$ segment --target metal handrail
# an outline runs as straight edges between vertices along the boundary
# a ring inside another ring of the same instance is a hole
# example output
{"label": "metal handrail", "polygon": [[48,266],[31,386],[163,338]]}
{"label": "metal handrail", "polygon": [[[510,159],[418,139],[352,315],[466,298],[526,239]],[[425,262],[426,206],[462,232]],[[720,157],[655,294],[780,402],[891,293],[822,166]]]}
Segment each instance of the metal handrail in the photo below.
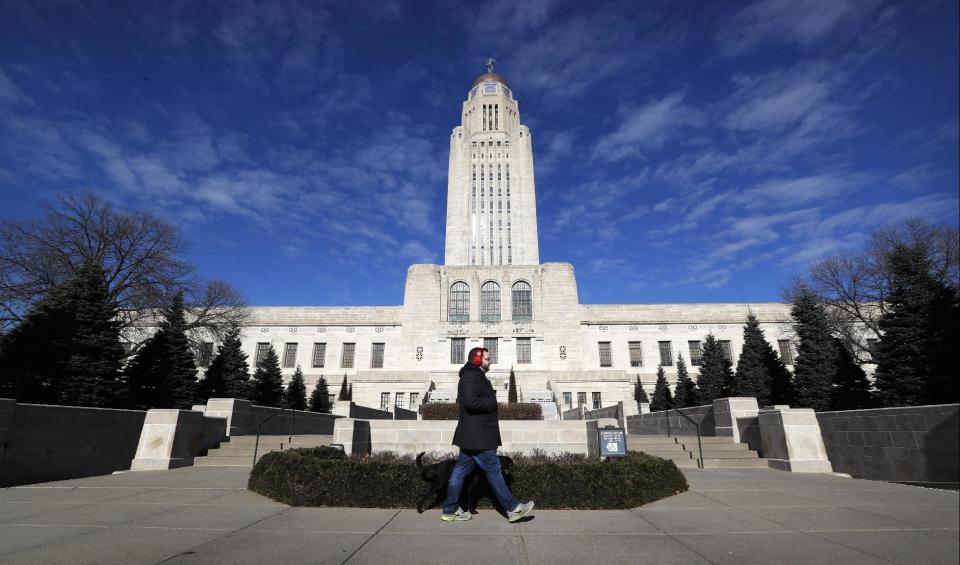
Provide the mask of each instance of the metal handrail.
{"label": "metal handrail", "polygon": [[[704,461],[702,449],[702,445],[700,423],[692,419],[678,409],[670,401],[665,403],[673,410],[685,418],[686,420],[695,425],[697,431],[699,458],[699,467],[704,469]],[[667,435],[670,436],[670,424],[669,413],[667,416]]]}
{"label": "metal handrail", "polygon": [[255,442],[255,448],[253,456],[253,463],[255,466],[257,459],[258,449],[262,426],[267,422],[279,414],[287,410],[291,410],[292,414],[288,439],[288,443],[292,443],[292,435],[295,420],[296,410],[290,407],[283,407],[278,409],[266,418],[258,423],[257,434]]}

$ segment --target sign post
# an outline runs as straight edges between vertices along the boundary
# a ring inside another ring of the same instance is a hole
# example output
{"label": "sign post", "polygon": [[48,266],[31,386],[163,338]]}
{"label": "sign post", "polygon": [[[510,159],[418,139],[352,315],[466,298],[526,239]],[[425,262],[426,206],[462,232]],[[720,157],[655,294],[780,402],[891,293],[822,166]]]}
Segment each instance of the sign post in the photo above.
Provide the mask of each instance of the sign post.
{"label": "sign post", "polygon": [[626,436],[624,428],[607,427],[598,430],[598,439],[599,451],[601,458],[622,457],[626,457]]}

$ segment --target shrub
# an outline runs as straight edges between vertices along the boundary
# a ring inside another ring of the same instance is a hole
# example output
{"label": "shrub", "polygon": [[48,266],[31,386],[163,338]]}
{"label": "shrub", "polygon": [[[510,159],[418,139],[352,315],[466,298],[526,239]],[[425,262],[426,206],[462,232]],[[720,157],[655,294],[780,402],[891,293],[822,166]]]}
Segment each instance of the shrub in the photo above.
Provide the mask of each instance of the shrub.
{"label": "shrub", "polygon": [[[322,447],[269,453],[256,463],[247,486],[251,490],[292,506],[319,506],[412,508],[427,485],[419,476],[411,456],[383,452],[370,457],[347,458],[337,449]],[[688,484],[673,462],[641,453],[630,452],[625,458],[602,462],[577,454],[550,455],[535,452],[527,455],[512,455],[515,463],[508,473],[512,491],[523,500],[534,499],[540,509],[619,509],[636,507],[688,490]]]}
{"label": "shrub", "polygon": [[[498,403],[498,419],[503,420],[542,420],[542,406],[537,403]],[[455,403],[426,403],[421,408],[421,415],[424,420],[457,420],[459,416],[459,405]]]}

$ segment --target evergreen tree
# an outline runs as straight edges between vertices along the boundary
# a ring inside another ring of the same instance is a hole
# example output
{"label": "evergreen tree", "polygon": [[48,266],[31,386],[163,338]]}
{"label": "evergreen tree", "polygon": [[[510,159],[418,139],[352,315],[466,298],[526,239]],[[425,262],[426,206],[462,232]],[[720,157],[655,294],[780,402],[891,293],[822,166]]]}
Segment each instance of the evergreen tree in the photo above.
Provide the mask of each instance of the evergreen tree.
{"label": "evergreen tree", "polygon": [[282,375],[278,357],[271,344],[266,353],[257,365],[253,378],[251,402],[256,405],[274,407],[281,407],[283,400],[284,392]]}
{"label": "evergreen tree", "polygon": [[347,400],[352,402],[352,384],[348,384],[347,399]]}
{"label": "evergreen tree", "polygon": [[123,354],[116,317],[117,306],[108,296],[103,268],[95,261],[86,261],[80,268],[75,278],[55,287],[37,302],[21,323],[0,339],[0,395],[25,402],[106,407],[122,405],[122,390],[119,380],[120,363]]}
{"label": "evergreen tree", "polygon": [[837,349],[825,310],[815,295],[807,289],[801,289],[794,298],[790,316],[795,320],[795,330],[799,339],[798,354],[794,364],[794,390],[796,406],[821,411],[830,409],[833,380],[837,372]]}
{"label": "evergreen tree", "polygon": [[887,267],[891,277],[886,312],[879,321],[881,335],[875,357],[877,365],[875,383],[880,401],[887,406],[952,403],[959,402],[957,377],[951,377],[951,349],[957,345],[960,319],[960,297],[957,289],[946,285],[933,275],[934,268],[930,253],[919,245],[900,244],[893,247],[886,259]]}
{"label": "evergreen tree", "polygon": [[339,401],[345,401],[349,400],[349,395],[347,379],[346,373],[343,378],[343,379],[337,399]]}
{"label": "evergreen tree", "polygon": [[92,261],[86,261],[79,271],[72,291],[75,307],[74,326],[76,333],[70,343],[70,356],[64,367],[65,382],[61,392],[61,403],[68,405],[114,407],[122,405],[124,400],[120,379],[121,359],[125,355],[120,340],[120,324],[117,318],[117,305],[110,299],[103,267]]}
{"label": "evergreen tree", "polygon": [[286,407],[297,410],[304,410],[306,407],[306,389],[302,371],[298,365],[287,387],[284,398]]}
{"label": "evergreen tree", "polygon": [[233,327],[227,332],[223,344],[218,347],[218,352],[205,372],[205,377],[200,383],[200,392],[198,398],[203,401],[212,398],[230,398],[247,399],[250,395],[250,377],[246,354],[242,351],[239,327]]}
{"label": "evergreen tree", "polygon": [[677,379],[675,387],[674,400],[675,406],[679,408],[697,406],[699,401],[697,394],[696,385],[689,376],[682,353],[678,353],[677,366]]}
{"label": "evergreen tree", "polygon": [[324,377],[321,375],[310,397],[309,409],[313,412],[324,413],[329,413],[331,408],[329,400],[329,394],[328,385]]}
{"label": "evergreen tree", "polygon": [[743,345],[733,380],[730,386],[730,394],[734,396],[755,397],[759,405],[764,406],[769,404],[772,376],[767,371],[765,353],[770,347],[766,341],[755,316],[751,312],[748,316],[743,335]]}
{"label": "evergreen tree", "polygon": [[190,408],[195,398],[197,389],[197,369],[186,331],[187,327],[183,292],[179,291],[174,297],[170,305],[162,311],[163,319],[156,334],[145,342],[137,356],[128,364],[124,374],[133,406],[140,409],[161,408]]}
{"label": "evergreen tree", "polygon": [[649,403],[648,397],[643,387],[639,374],[638,374],[636,379],[635,388],[635,394],[634,392],[635,400],[639,403]]}
{"label": "evergreen tree", "polygon": [[518,394],[516,384],[515,375],[513,369],[511,368],[509,379],[508,398],[508,403],[518,403]]}
{"label": "evergreen tree", "polygon": [[666,379],[664,371],[662,366],[658,366],[657,378],[654,392],[650,407],[651,412],[668,410],[673,401],[670,389]]}
{"label": "evergreen tree", "polygon": [[733,378],[731,362],[726,356],[720,343],[712,334],[708,334],[703,343],[703,351],[700,368],[700,372],[697,382],[697,393],[699,397],[699,403],[710,404],[716,399],[729,396],[728,387]]}
{"label": "evergreen tree", "polygon": [[863,369],[858,365],[848,349],[841,340],[835,338],[834,343],[836,354],[835,373],[833,379],[833,386],[831,391],[830,410],[849,410],[869,408],[874,407],[874,401],[870,383]]}

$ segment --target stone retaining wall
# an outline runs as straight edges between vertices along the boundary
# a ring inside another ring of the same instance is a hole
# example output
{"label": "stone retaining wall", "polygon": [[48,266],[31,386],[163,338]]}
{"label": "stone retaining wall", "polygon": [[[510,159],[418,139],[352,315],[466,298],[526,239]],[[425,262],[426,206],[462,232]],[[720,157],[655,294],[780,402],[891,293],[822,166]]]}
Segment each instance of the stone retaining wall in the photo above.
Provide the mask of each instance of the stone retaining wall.
{"label": "stone retaining wall", "polygon": [[[671,435],[697,435],[697,427],[672,410],[628,416],[626,425],[628,433],[632,435],[667,435],[669,421],[669,430]],[[700,423],[701,427],[700,431],[703,436],[715,436],[714,408],[713,404],[679,409],[685,414],[695,421]]]}
{"label": "stone retaining wall", "polygon": [[835,472],[847,473],[858,478],[904,482],[937,482],[960,483],[960,430],[960,404],[939,405],[827,412],[816,413],[829,459]]}
{"label": "stone retaining wall", "polygon": [[48,405],[20,404],[10,399],[0,399],[0,447],[0,483],[2,487],[107,474],[128,469],[135,454],[146,414],[142,411]]}

